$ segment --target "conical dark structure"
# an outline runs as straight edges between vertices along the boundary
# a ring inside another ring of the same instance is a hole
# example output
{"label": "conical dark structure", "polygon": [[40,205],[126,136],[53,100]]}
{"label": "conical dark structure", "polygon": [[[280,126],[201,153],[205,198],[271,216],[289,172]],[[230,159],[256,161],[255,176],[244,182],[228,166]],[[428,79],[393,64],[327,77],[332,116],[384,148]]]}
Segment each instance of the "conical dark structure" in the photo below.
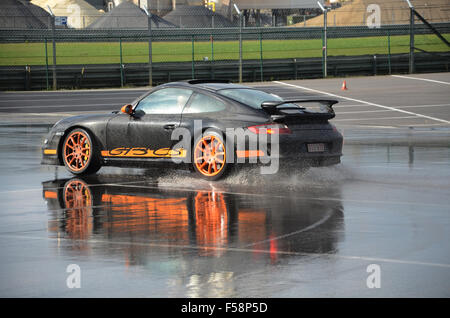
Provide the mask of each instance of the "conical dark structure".
{"label": "conical dark structure", "polygon": [[29,1],[7,0],[0,0],[0,28],[5,29],[45,29],[50,27],[51,21],[49,13],[43,9],[30,3]]}
{"label": "conical dark structure", "polygon": [[98,10],[104,10],[105,8],[105,1],[103,0],[84,0],[88,3],[94,7]]}
{"label": "conical dark structure", "polygon": [[220,14],[214,12],[203,6],[196,6],[178,5],[175,10],[170,12],[164,16],[164,19],[182,28],[218,28],[235,26],[232,22]]}
{"label": "conical dark structure", "polygon": [[[97,29],[148,29],[148,19],[146,14],[136,5],[127,1],[122,3],[88,26],[88,28]],[[156,15],[152,15],[152,28],[175,28],[175,25],[161,18]]]}

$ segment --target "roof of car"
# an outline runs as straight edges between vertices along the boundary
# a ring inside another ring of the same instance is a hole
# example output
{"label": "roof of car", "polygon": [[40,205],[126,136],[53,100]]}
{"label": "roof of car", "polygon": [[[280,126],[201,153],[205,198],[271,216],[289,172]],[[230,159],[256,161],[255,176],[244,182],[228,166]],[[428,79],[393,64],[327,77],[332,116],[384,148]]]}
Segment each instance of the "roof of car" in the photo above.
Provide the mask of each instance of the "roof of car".
{"label": "roof of car", "polygon": [[244,85],[234,84],[228,81],[214,80],[188,80],[186,81],[173,82],[165,84],[166,85],[179,85],[191,87],[197,87],[208,90],[215,91],[221,90],[223,89],[250,88]]}

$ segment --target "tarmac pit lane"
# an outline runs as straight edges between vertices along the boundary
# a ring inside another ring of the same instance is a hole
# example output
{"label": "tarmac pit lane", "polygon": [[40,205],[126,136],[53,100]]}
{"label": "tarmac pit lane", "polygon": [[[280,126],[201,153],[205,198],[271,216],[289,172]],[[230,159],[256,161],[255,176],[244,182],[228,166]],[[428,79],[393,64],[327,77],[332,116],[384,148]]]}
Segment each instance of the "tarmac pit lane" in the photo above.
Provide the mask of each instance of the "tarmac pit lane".
{"label": "tarmac pit lane", "polygon": [[[154,170],[103,168],[98,175],[82,178],[71,176],[62,168],[40,166],[40,147],[46,127],[0,127],[0,176],[0,296],[5,297],[349,297],[450,297],[450,252],[448,246],[450,239],[450,148],[446,145],[433,147],[415,146],[345,144],[342,165],[261,176],[253,169],[244,169],[221,181],[209,183],[183,171],[158,172]],[[68,288],[66,270],[71,263],[80,267],[80,288]],[[371,263],[380,267],[380,288],[369,288],[367,281],[371,273],[366,271]]]}

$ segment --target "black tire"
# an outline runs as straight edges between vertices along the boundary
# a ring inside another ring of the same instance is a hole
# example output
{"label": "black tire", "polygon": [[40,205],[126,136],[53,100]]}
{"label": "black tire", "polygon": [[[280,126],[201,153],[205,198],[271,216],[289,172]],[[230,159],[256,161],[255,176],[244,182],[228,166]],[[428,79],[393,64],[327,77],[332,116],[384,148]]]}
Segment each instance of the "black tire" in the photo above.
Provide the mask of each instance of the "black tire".
{"label": "black tire", "polygon": [[96,173],[101,167],[101,162],[97,145],[94,139],[86,130],[79,128],[70,131],[66,136],[61,148],[61,155],[63,163],[68,171],[75,175],[86,175]]}

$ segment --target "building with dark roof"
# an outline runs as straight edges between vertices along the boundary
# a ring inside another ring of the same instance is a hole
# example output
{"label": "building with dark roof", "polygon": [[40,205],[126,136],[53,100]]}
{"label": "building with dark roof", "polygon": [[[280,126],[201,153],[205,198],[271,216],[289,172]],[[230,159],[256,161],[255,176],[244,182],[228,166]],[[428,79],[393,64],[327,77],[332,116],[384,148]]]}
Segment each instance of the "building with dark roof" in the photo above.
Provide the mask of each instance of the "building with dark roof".
{"label": "building with dark roof", "polygon": [[216,12],[210,10],[204,6],[197,6],[177,5],[175,9],[164,16],[164,19],[182,28],[218,28],[235,26],[233,23],[222,15]]}
{"label": "building with dark roof", "polygon": [[28,1],[8,0],[0,0],[0,28],[5,29],[45,29],[51,27],[51,19],[49,14],[41,8],[32,4]]}
{"label": "building with dark roof", "polygon": [[[130,2],[123,2],[101,17],[88,26],[88,28],[97,29],[148,29],[148,18],[144,11],[134,4]],[[152,15],[152,28],[175,28],[175,25],[156,15]]]}
{"label": "building with dark roof", "polygon": [[88,3],[94,7],[98,10],[104,10],[105,8],[106,3],[105,0],[84,0]]}

